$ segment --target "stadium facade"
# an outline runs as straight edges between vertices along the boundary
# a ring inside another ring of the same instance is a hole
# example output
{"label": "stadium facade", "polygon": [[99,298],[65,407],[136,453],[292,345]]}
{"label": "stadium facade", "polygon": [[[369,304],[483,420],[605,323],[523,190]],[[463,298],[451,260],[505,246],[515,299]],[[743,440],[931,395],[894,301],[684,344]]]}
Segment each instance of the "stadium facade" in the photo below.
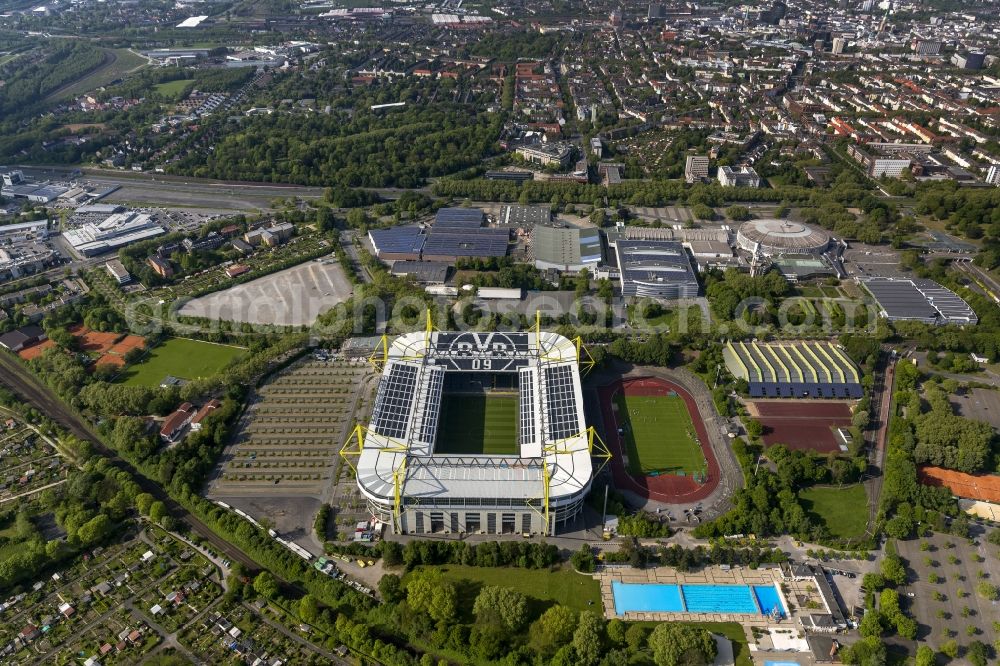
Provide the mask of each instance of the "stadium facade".
{"label": "stadium facade", "polygon": [[[371,359],[382,369],[372,415],[367,427],[359,425],[340,453],[355,466],[357,484],[373,516],[390,525],[394,532],[406,534],[555,534],[580,513],[594,473],[594,460],[611,457],[603,443],[585,423],[580,377],[582,345],[557,334],[538,329],[530,332],[438,332],[429,327],[424,331],[401,335],[390,341],[385,337]],[[445,396],[457,385],[466,395],[476,391],[487,399],[495,386],[517,397],[516,425],[510,423],[513,454],[499,455],[481,452],[449,453],[438,450],[439,434],[459,424],[447,422],[442,407]]]}
{"label": "stadium facade", "polygon": [[830,235],[825,231],[805,224],[782,219],[755,219],[744,223],[739,229],[737,235],[737,247],[749,253],[759,253],[765,256],[778,256],[786,254],[809,254],[818,255],[826,252],[830,244]]}

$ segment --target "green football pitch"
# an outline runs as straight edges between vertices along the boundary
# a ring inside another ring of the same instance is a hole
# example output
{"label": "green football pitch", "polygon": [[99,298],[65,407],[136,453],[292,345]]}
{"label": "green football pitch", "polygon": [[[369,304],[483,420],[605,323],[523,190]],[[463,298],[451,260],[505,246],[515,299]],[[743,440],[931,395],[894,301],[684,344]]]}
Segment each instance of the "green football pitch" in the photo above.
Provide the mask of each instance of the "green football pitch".
{"label": "green football pitch", "polygon": [[486,454],[509,455],[518,453],[517,437],[518,427],[518,397],[514,395],[487,395],[445,394],[442,399],[435,453],[462,454]]}
{"label": "green football pitch", "polygon": [[629,472],[638,477],[652,472],[693,474],[704,472],[706,468],[706,461],[697,439],[692,419],[683,400],[678,396],[626,396],[620,392],[615,396],[617,426],[622,429],[628,457]]}

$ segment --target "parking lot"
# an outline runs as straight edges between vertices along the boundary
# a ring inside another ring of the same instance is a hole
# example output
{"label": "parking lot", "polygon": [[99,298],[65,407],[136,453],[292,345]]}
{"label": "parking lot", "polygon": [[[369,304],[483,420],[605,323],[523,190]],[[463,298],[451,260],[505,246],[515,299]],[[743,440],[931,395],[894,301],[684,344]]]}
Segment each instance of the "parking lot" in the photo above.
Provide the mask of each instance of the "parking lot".
{"label": "parking lot", "polygon": [[975,639],[990,643],[995,637],[993,622],[1000,618],[1000,602],[990,601],[977,594],[977,585],[983,581],[996,586],[1000,581],[1000,563],[996,548],[986,543],[981,527],[974,529],[976,543],[946,534],[935,534],[928,537],[897,542],[899,553],[907,562],[908,584],[900,590],[908,604],[906,609],[919,623],[918,639],[936,646],[953,637],[962,646]]}
{"label": "parking lot", "polygon": [[227,447],[210,487],[209,496],[241,509],[256,519],[265,518],[284,536],[314,549],[319,545],[313,536],[313,518],[321,503],[331,503],[334,510],[328,537],[335,538],[335,532],[366,518],[367,511],[348,467],[341,462],[339,452],[354,426],[370,408],[375,375],[367,362],[333,358],[325,361],[311,358],[291,367],[262,388],[251,402],[233,444]]}

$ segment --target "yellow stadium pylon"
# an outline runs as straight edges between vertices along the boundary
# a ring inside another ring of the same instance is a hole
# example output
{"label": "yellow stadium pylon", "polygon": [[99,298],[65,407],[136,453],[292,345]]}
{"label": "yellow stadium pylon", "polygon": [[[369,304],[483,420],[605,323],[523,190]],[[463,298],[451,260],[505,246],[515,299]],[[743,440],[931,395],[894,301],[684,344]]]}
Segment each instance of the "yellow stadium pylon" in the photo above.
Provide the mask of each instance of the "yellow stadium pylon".
{"label": "yellow stadium pylon", "polygon": [[380,374],[383,370],[388,359],[388,338],[384,333],[381,338],[378,346],[369,357],[368,360]]}

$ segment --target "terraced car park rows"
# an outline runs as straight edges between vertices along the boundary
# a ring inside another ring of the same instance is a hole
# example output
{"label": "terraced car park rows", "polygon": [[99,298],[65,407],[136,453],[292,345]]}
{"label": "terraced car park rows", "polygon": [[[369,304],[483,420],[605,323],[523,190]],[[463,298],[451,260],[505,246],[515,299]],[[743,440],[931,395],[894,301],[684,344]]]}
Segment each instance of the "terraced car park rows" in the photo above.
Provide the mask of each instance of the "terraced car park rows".
{"label": "terraced car park rows", "polygon": [[359,388],[372,372],[364,362],[343,360],[318,361],[311,359],[288,369],[261,389],[230,460],[224,467],[221,479],[213,491],[222,495],[258,492],[266,488],[275,494],[320,495],[331,482],[339,449],[354,423],[355,406],[360,392]]}

